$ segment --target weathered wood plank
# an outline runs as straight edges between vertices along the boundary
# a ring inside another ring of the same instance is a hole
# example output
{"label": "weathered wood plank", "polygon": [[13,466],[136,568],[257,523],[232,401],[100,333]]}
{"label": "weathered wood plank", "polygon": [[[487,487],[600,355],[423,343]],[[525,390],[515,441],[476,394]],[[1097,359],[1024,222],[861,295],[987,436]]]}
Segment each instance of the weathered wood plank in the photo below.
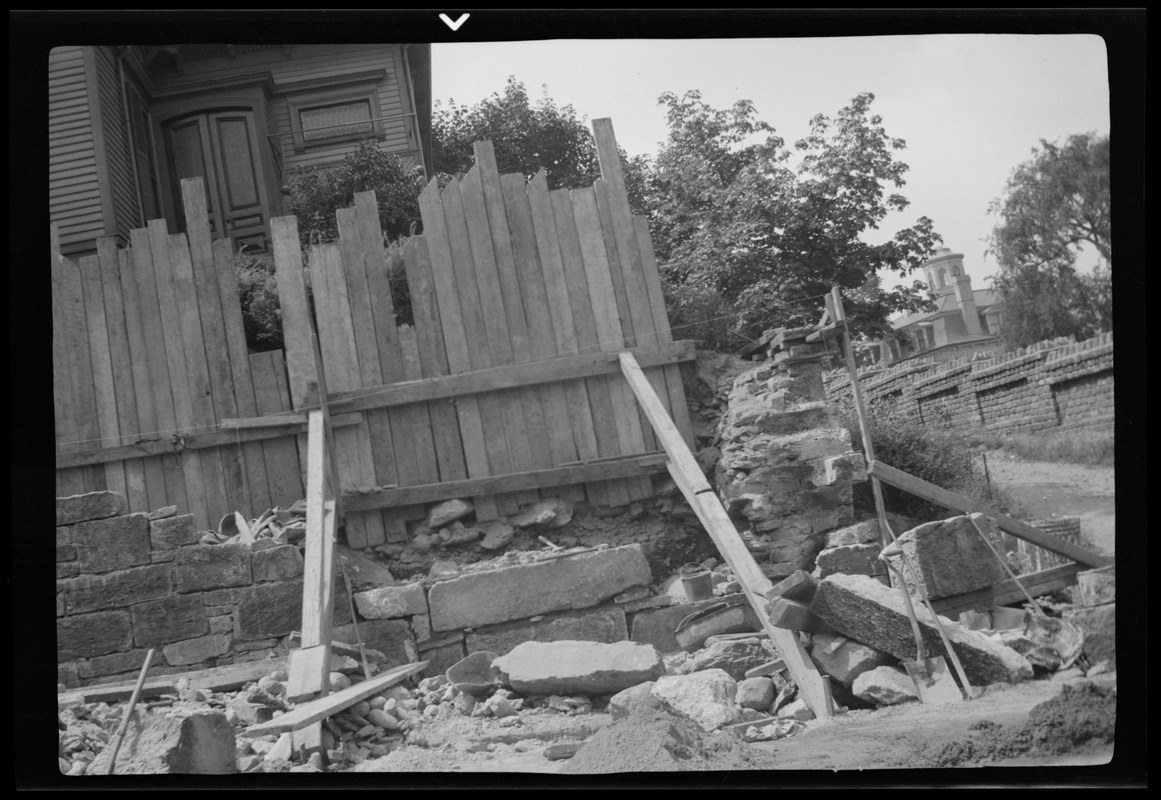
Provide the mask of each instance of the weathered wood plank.
{"label": "weathered wood plank", "polygon": [[668,458],[663,452],[632,456],[620,456],[610,459],[599,459],[592,462],[554,467],[548,470],[493,476],[421,486],[376,489],[365,492],[346,492],[343,499],[348,507],[354,509],[384,508],[434,502],[473,495],[520,491],[603,480],[608,482],[664,472]]}
{"label": "weathered wood plank", "polygon": [[[105,447],[120,444],[115,391],[115,378],[113,374],[103,296],[101,267],[97,256],[83,256],[79,262],[93,380],[96,416],[100,437],[99,445]],[[126,495],[125,468],[121,463],[106,463],[104,467],[106,489]]]}
{"label": "weathered wood plank", "polygon": [[[308,433],[308,482],[306,493],[307,502],[301,639],[303,648],[322,646],[327,654],[322,660],[323,667],[329,662],[329,651],[332,635],[335,565],[334,519],[332,503],[330,514],[326,506],[326,474],[329,457],[326,452],[325,411],[317,410],[309,412]],[[326,685],[323,674],[318,676],[320,690]]]}
{"label": "weathered wood plank", "polygon": [[[620,373],[617,351],[598,351],[547,360],[508,365],[418,381],[409,381],[384,387],[346,392],[332,392],[328,400],[336,413],[406,405],[434,400],[563,381],[574,378]],[[634,355],[645,368],[696,359],[692,339],[652,347],[631,349]]]}
{"label": "weathered wood plank", "polygon": [[[118,279],[122,294],[132,386],[136,410],[136,418],[127,423],[128,429],[123,429],[130,441],[144,431],[150,433],[157,431],[159,427],[148,363],[149,358],[141,296],[135,277],[132,250],[126,249],[118,253]],[[161,508],[169,504],[166,497],[164,468],[160,457],[143,460],[140,465],[145,491],[145,508],[151,510]],[[122,443],[128,443],[123,436]]]}
{"label": "weathered wood plank", "polygon": [[[405,265],[414,321],[421,378],[429,379],[446,375],[448,371],[447,359],[443,343],[443,335],[431,272],[431,266],[426,235],[410,238],[404,250]],[[427,407],[434,435],[434,443],[440,479],[445,481],[466,479],[467,473],[454,399],[450,398],[428,403]]]}
{"label": "weathered wood plank", "polygon": [[[346,298],[346,289],[339,245],[325,244],[311,248],[307,256],[318,324],[318,340],[321,358],[318,368],[320,376],[325,375],[327,389],[351,390],[351,372],[357,373],[357,357],[353,331],[350,325],[350,308]],[[343,487],[354,488],[367,485],[360,440],[366,441],[365,422],[361,436],[347,429],[336,432],[334,445],[339,481]],[[344,519],[347,542],[352,548],[361,549],[369,546],[370,524],[367,515],[353,514]],[[380,518],[378,532],[382,536],[382,523]],[[308,488],[310,474],[308,461]],[[375,544],[384,543],[382,538]]]}
{"label": "weathered wood plank", "polygon": [[[252,417],[258,415],[234,263],[234,249],[232,240],[223,238],[213,242],[213,260],[221,298],[224,334],[229,356],[231,381],[237,412],[241,417]],[[241,447],[244,469],[245,500],[250,518],[254,518],[272,506],[262,444],[250,443]]]}
{"label": "weathered wood plank", "polygon": [[998,528],[1011,535],[1090,567],[1101,567],[1112,563],[1111,559],[1098,555],[1070,542],[1003,514],[983,504],[935,485],[878,461],[868,463],[868,475],[927,500],[964,514],[979,513],[995,518]]}
{"label": "weathered wood plank", "polygon": [[[293,436],[286,435],[262,441],[272,506],[285,508],[304,497],[304,488],[298,466],[299,460],[296,441]],[[271,414],[291,408],[281,351],[269,351],[250,355],[250,359],[257,411],[261,414]]]}
{"label": "weathered wood plank", "polygon": [[[510,174],[500,177],[508,219],[515,265],[518,275],[523,309],[527,321],[529,348],[528,360],[539,363],[550,360],[557,354],[551,313],[527,189],[523,174]],[[564,386],[560,381],[539,385],[539,394],[544,415],[549,464],[556,465],[577,459],[576,447],[573,441]],[[560,493],[570,500],[583,501],[585,495],[581,486],[560,487]]]}
{"label": "weathered wood plank", "polygon": [[[186,224],[186,243],[201,326],[202,340],[214,423],[221,418],[238,416],[231,372],[229,352],[225,337],[225,324],[216,265],[214,259],[204,182],[200,177],[181,180],[181,188]],[[245,512],[249,509],[246,495],[244,467],[240,447],[221,447],[216,454],[220,463],[223,498],[219,513]],[[215,463],[208,453],[202,460]]]}
{"label": "weathered wood plank", "polygon": [[[80,447],[78,429],[78,409],[75,400],[71,360],[73,355],[70,351],[66,311],[67,304],[64,271],[64,260],[60,254],[59,239],[59,226],[51,224],[51,262],[53,338],[54,415],[56,448],[58,454],[74,451]],[[63,470],[57,469],[57,490],[60,496],[68,496],[85,493],[85,479],[81,470]]]}
{"label": "weathered wood plank", "polygon": [[[168,238],[169,255],[182,342],[185,352],[186,380],[190,398],[193,426],[200,430],[216,428],[217,418],[214,407],[196,287],[188,245],[184,234],[171,234]],[[215,530],[222,515],[233,510],[229,508],[221,455],[214,451],[206,451],[199,454],[209,523]]]}
{"label": "weathered wood plank", "polygon": [[[961,612],[968,610],[981,610],[1026,601],[1024,593],[1013,579],[1007,579],[993,586],[973,592],[932,600],[932,604],[938,614],[956,619]],[[1083,564],[1071,563],[1038,572],[1018,576],[1019,582],[1032,597],[1046,595],[1077,583],[1076,575],[1087,568]]]}
{"label": "weathered wood plank", "polygon": [[[130,235],[132,246],[130,253],[142,320],[151,394],[157,424],[147,429],[164,437],[173,436],[178,427],[170,370],[178,367],[170,361],[170,351],[182,351],[178,343],[168,341],[166,327],[162,320],[161,293],[154,265],[150,230],[146,229],[133,229]],[[174,503],[184,513],[198,513],[187,498],[186,471],[200,473],[200,468],[196,470],[184,463],[182,456],[173,454],[171,447],[169,454],[160,456],[164,479],[165,501],[157,508]],[[171,327],[176,328],[176,321],[171,321]]]}
{"label": "weathered wood plank", "polygon": [[[441,194],[444,216],[460,310],[463,320],[470,369],[481,369],[491,366],[491,357],[473,258],[473,254],[459,181],[453,179]],[[503,474],[511,471],[511,458],[505,430],[505,404],[497,394],[484,394],[478,400],[487,455],[487,474]],[[505,514],[514,513],[514,504],[509,498],[494,498],[497,510]],[[452,308],[445,308],[440,296],[441,320],[455,313]],[[448,341],[450,365],[452,343]]]}
{"label": "weathered wood plank", "polygon": [[[581,248],[568,189],[557,189],[549,193],[561,259],[564,286],[570,309],[575,341],[575,353],[600,351]],[[622,454],[617,433],[614,408],[607,378],[587,378],[585,385],[590,413],[598,454],[603,457]],[[595,504],[619,506],[629,502],[627,489],[619,483],[605,483],[602,487],[586,486],[590,498]],[[578,432],[574,427],[574,441],[576,436]]]}
{"label": "weathered wood plank", "polygon": [[[512,363],[512,350],[507,319],[483,190],[480,168],[478,163],[464,177],[460,184],[462,204],[482,316],[486,346],[486,361],[481,362],[484,367]],[[507,473],[518,471],[522,465],[531,463],[531,453],[519,391],[501,391],[494,400],[502,415],[494,425],[502,431],[507,446],[504,450],[507,460],[501,465],[493,465],[493,472]],[[534,493],[523,493],[519,496],[497,498],[497,504],[503,513],[514,513],[522,502],[535,501],[539,497]]]}
{"label": "weathered wood plank", "polygon": [[296,731],[318,722],[387,688],[422,670],[429,663],[425,661],[397,667],[335,693],[300,705],[291,711],[270,721],[249,727],[241,732],[243,736],[252,737]]}
{"label": "weathered wood plank", "polygon": [[[133,369],[120,276],[122,257],[127,261],[127,254],[119,252],[114,239],[109,238],[98,239],[98,252],[110,361],[113,375],[119,437],[117,444],[132,442],[138,430],[138,413],[133,376]],[[136,461],[124,463],[124,475],[128,508],[130,512],[151,511],[145,485],[144,464]]]}
{"label": "weathered wood plank", "polygon": [[[532,360],[532,351],[510,226],[510,222],[492,141],[474,142],[474,153],[483,193],[483,198],[493,249],[499,291],[507,324],[507,335],[510,347],[510,358],[506,363],[522,363]],[[528,444],[530,461],[516,466],[518,470],[546,468],[553,465],[544,414],[539,391],[535,389],[523,389],[516,393],[522,413],[521,426]]]}
{"label": "weathered wood plank", "polygon": [[[558,355],[575,355],[577,347],[562,259],[545,169],[541,169],[526,188],[531,214],[537,254],[543,275],[548,313],[553,327],[554,352]],[[562,382],[570,424],[568,429],[579,457],[597,457],[597,448],[595,434],[585,383],[579,379]],[[585,488],[594,504],[607,504],[607,491],[602,483],[592,483]]]}
{"label": "weathered wood plank", "polygon": [[[585,274],[594,316],[598,347],[604,351],[615,351],[625,347],[625,339],[621,329],[614,289],[600,225],[599,211],[594,190],[590,189],[572,190],[570,194]],[[628,454],[645,452],[644,439],[637,410],[620,376],[614,375],[606,377],[613,411],[620,452]],[[652,495],[652,483],[627,481],[624,485],[629,500],[640,500]]]}
{"label": "weathered wood plank", "polygon": [[[438,314],[433,319],[438,320],[448,369],[451,374],[471,370],[467,341],[467,330],[459,304],[456,269],[444,208],[437,183],[433,179],[421,194],[420,205],[430,261],[433,290]],[[480,406],[476,397],[457,399],[455,406],[459,423],[466,470],[469,477],[483,477],[490,474]],[[495,518],[498,512],[494,500],[490,498],[476,498],[477,518]]]}
{"label": "weathered wood plank", "polygon": [[[663,343],[674,341],[667,314],[662,286],[646,217],[637,216],[633,219],[637,242],[642,261],[643,273],[658,342]],[[667,408],[683,439],[690,448],[696,447],[680,369],[677,365],[668,365],[663,370],[668,398]]]}
{"label": "weathered wood plank", "polygon": [[[400,481],[400,485],[435,483],[439,481],[439,467],[437,461],[432,424],[427,406],[423,404],[412,404],[404,409],[408,412],[407,421],[414,426],[413,431],[416,447],[416,470],[414,478],[407,482]],[[415,328],[409,325],[400,325],[398,331],[403,358],[404,378],[408,381],[422,380],[422,371]]]}

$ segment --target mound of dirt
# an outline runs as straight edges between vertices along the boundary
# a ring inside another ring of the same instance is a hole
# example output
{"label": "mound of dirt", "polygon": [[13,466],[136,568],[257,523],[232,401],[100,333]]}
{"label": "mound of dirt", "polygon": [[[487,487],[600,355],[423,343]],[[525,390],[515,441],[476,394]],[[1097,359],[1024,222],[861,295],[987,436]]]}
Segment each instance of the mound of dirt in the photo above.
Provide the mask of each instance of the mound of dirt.
{"label": "mound of dirt", "polygon": [[1025,724],[1014,730],[1005,730],[1000,726],[985,721],[971,726],[978,732],[969,738],[932,747],[920,756],[920,767],[959,767],[1000,760],[1065,755],[1108,747],[1114,743],[1116,715],[1116,687],[1083,682],[1064,685],[1057,696],[1034,707]]}
{"label": "mound of dirt", "polygon": [[562,774],[602,774],[635,772],[722,771],[772,769],[772,756],[754,750],[730,733],[707,733],[692,720],[658,709],[651,709],[620,719],[593,735],[562,770]]}

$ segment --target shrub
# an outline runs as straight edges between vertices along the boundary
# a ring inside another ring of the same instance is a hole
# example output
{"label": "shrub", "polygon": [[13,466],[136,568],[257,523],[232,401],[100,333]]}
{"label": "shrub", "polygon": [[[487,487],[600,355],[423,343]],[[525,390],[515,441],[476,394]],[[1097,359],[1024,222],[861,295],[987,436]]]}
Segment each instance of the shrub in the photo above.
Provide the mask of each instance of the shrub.
{"label": "shrub", "polygon": [[273,263],[269,256],[247,253],[243,246],[235,257],[235,270],[247,345],[250,352],[259,352],[281,349],[283,345],[281,314]]}
{"label": "shrub", "polygon": [[[911,418],[893,413],[880,407],[871,409],[867,414],[876,460],[940,487],[965,496],[1012,516],[1020,516],[1021,512],[1013,500],[1000,489],[990,484],[974,464],[972,450],[959,434],[926,426]],[[889,511],[922,520],[945,519],[951,513],[948,509],[881,482],[885,506]],[[871,482],[866,482],[854,486],[854,501],[856,510],[873,514],[875,510]],[[850,431],[855,450],[864,451],[857,419],[852,412],[843,421]]]}
{"label": "shrub", "polygon": [[667,283],[663,288],[673,339],[696,339],[698,349],[707,349],[719,352],[734,352],[749,342],[734,330],[733,324],[736,318],[734,308],[715,290],[690,284],[672,285]]}

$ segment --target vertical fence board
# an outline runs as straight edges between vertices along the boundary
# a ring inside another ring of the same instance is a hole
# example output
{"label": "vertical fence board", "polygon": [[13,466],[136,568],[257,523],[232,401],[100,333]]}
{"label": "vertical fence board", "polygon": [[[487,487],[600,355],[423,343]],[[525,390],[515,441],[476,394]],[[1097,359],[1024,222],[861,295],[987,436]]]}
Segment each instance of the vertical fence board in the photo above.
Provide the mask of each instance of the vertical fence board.
{"label": "vertical fence board", "polygon": [[[506,320],[509,347],[505,354],[508,359],[505,363],[522,363],[532,360],[531,344],[511,231],[511,223],[492,143],[488,141],[475,143],[475,157],[483,192],[483,197],[493,249],[497,281]],[[517,471],[544,470],[552,466],[552,458],[539,387],[528,387],[515,392],[522,414],[521,429],[528,444],[528,459],[517,464]],[[530,491],[529,496],[535,498],[538,493]]]}
{"label": "vertical fence board", "polygon": [[[416,445],[416,473],[414,483],[419,485],[439,483],[439,469],[437,461],[432,424],[427,404],[415,403],[403,407],[405,422],[411,425]],[[398,330],[403,359],[403,380],[410,381],[422,379],[417,336],[415,328],[409,325],[400,325]]]}
{"label": "vertical fence board", "polygon": [[[222,301],[223,328],[229,359],[230,374],[236,410],[239,417],[253,417],[258,415],[238,291],[238,283],[234,265],[234,250],[232,240],[225,238],[214,241],[212,247],[213,262]],[[250,442],[242,445],[244,492],[245,508],[238,509],[254,518],[272,506],[262,444],[258,442]]]}
{"label": "vertical fence board", "polygon": [[[305,496],[299,468],[299,456],[295,437],[289,436],[262,442],[272,506],[286,508]],[[266,415],[292,409],[282,351],[268,351],[249,355],[251,366],[258,415]]]}
{"label": "vertical fence board", "polygon": [[[538,248],[531,207],[523,176],[519,174],[502,175],[501,182],[508,216],[515,265],[519,276],[520,292],[528,327],[529,361],[550,360],[557,352],[550,305]],[[541,384],[539,392],[544,414],[550,464],[556,465],[577,461],[577,451],[572,436],[564,385],[560,382]],[[584,500],[583,488],[578,486],[561,487],[556,494],[575,501]]]}
{"label": "vertical fence board", "polygon": [[[237,418],[238,411],[233,389],[229,352],[226,340],[222,300],[213,252],[204,184],[201,177],[181,180],[181,189],[186,221],[186,242],[201,328],[212,411],[203,424],[216,426],[222,418]],[[221,481],[225,497],[218,513],[246,512],[248,504],[245,491],[246,480],[240,445],[215,447],[221,467]]]}
{"label": "vertical fence board", "polygon": [[[460,312],[463,320],[469,362],[468,371],[490,367],[490,356],[469,238],[459,181],[453,179],[442,194],[445,222]],[[505,431],[503,403],[498,393],[486,393],[477,396],[487,454],[487,475],[503,474],[510,471],[511,463]],[[499,512],[505,514],[515,512],[515,503],[507,496],[497,496],[494,501]],[[440,297],[441,319],[446,320],[455,313],[454,308],[444,308]],[[449,364],[451,359],[451,342],[449,342]]]}
{"label": "vertical fence board", "polygon": [[[595,189],[571,190],[570,195],[587,283],[594,314],[598,344],[602,351],[618,351],[626,345],[621,327],[611,270],[604,244]],[[621,376],[614,374],[606,377],[615,414],[614,418],[621,454],[640,454],[646,451],[643,433],[635,400]],[[647,499],[652,493],[651,481],[644,478],[631,478],[623,481],[630,500]]]}
{"label": "vertical fence board", "polygon": [[[327,392],[348,390],[358,373],[357,356],[353,329],[350,323],[350,310],[339,245],[327,244],[310,249],[308,260],[316,312],[321,362],[318,369],[325,377]],[[334,445],[342,490],[361,488],[374,481],[370,460],[368,436],[364,422],[358,426],[345,427],[334,432]],[[359,549],[384,543],[382,521],[378,514],[353,513],[346,516],[346,535],[349,546]]]}
{"label": "vertical fence board", "polygon": [[[182,343],[185,351],[186,377],[192,412],[192,424],[197,433],[216,429],[218,421],[214,409],[213,394],[198,296],[192,262],[185,234],[169,234],[168,243],[170,263],[173,273],[174,294],[177,301]],[[208,522],[213,529],[217,529],[219,521],[225,514],[233,512],[226,489],[226,477],[219,448],[200,451],[200,458]]]}
{"label": "vertical fence board", "polygon": [[[482,315],[486,347],[482,366],[489,367],[512,363],[512,350],[507,319],[484,196],[479,162],[464,177],[460,185],[463,210]],[[499,404],[502,420],[496,419],[495,425],[502,430],[506,445],[507,461],[494,467],[496,472],[507,473],[519,471],[521,465],[531,463],[531,453],[519,390],[505,390],[494,393],[494,402]],[[521,503],[535,501],[539,496],[534,490],[498,496],[498,507],[506,513],[515,512]]]}
{"label": "vertical fence board", "polygon": [[[600,349],[596,328],[596,321],[591,303],[580,240],[578,236],[569,189],[560,189],[550,192],[563,266],[564,277],[576,336],[577,352],[590,353]],[[621,455],[615,416],[616,412],[612,400],[609,381],[603,375],[585,380],[599,455],[605,457]],[[628,503],[628,491],[621,481],[604,482],[605,497],[596,500],[616,507]]]}
{"label": "vertical fence board", "polygon": [[[79,262],[91,363],[97,426],[99,430],[99,440],[96,444],[101,447],[117,446],[120,442],[115,390],[115,377],[113,373],[103,295],[101,268],[98,256],[83,256]],[[107,490],[127,495],[124,462],[113,462],[102,465]]]}
{"label": "vertical fence board", "polygon": [[[103,237],[97,241],[107,338],[113,379],[119,437],[116,444],[127,444],[135,441],[138,430],[138,414],[132,361],[120,278],[121,260],[128,260],[127,254],[119,252],[114,239]],[[144,466],[140,458],[122,462],[128,508],[130,512],[150,511],[145,482]]]}
{"label": "vertical fence board", "polygon": [[[53,367],[54,383],[55,439],[58,453],[72,452],[78,449],[80,413],[76,400],[74,364],[75,354],[70,343],[69,318],[69,302],[65,269],[76,269],[59,253],[59,229],[54,223],[51,227],[52,252],[51,257],[52,302],[53,324]],[[85,472],[81,469],[57,470],[57,491],[60,496],[69,496],[86,492]]]}
{"label": "vertical fence board", "polygon": [[[150,385],[157,425],[154,429],[160,437],[173,437],[178,429],[178,413],[172,388],[178,385],[179,370],[184,369],[184,358],[178,337],[176,320],[171,317],[163,323],[162,297],[164,292],[157,274],[152,247],[152,235],[150,229],[131,230],[131,258],[140,306]],[[200,496],[191,498],[187,485],[187,475],[200,475],[200,467],[195,463],[196,454],[179,455],[175,453],[160,457],[162,468],[166,499],[162,505],[177,505],[180,512],[197,514],[203,502]],[[160,222],[160,242],[165,240],[164,222]],[[172,300],[172,281],[169,275],[167,296]],[[199,522],[206,516],[204,512],[198,518]],[[171,370],[177,374],[171,379]]]}
{"label": "vertical fence board", "polygon": [[[438,307],[436,301],[426,235],[409,239],[404,252],[406,274],[415,326],[417,352],[422,379],[449,374]],[[440,482],[466,479],[467,474],[455,401],[450,399],[428,402],[427,407],[432,426]]]}
{"label": "vertical fence board", "polygon": [[[673,342],[673,338],[666,310],[662,286],[649,231],[647,218],[638,215],[633,219],[638,247],[642,260],[643,272],[658,341],[665,343]],[[669,411],[682,437],[691,449],[696,447],[679,365],[673,364],[663,368],[669,403]]]}
{"label": "vertical fence board", "polygon": [[[447,222],[446,210],[451,201],[442,201],[437,183],[433,179],[421,194],[420,205],[429,252],[432,282],[449,374],[466,372],[472,369],[468,350],[468,330],[459,303],[456,269]],[[456,399],[455,405],[468,477],[484,477],[491,474],[488,461],[487,442],[484,438],[480,398],[472,395]],[[475,501],[477,520],[494,519],[498,513],[495,501],[492,497],[476,497]]]}
{"label": "vertical fence board", "polygon": [[[145,327],[142,295],[137,284],[134,268],[134,254],[132,248],[118,252],[118,278],[122,297],[129,361],[136,414],[136,418],[124,421],[123,433],[130,433],[129,442],[144,433],[149,438],[156,438],[160,429],[149,369],[149,359]],[[164,470],[161,455],[139,460],[145,492],[145,509],[154,510],[169,505],[166,494]],[[179,511],[185,512],[184,505]]]}

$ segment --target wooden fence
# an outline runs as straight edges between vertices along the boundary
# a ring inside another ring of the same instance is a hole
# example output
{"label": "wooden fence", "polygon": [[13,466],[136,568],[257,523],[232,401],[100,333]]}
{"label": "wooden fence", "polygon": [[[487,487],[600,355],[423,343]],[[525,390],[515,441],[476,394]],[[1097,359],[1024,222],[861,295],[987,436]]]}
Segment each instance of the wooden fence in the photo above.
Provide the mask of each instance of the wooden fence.
{"label": "wooden fence", "polygon": [[126,493],[132,512],[176,504],[207,528],[235,509],[249,515],[302,498],[306,425],[292,416],[276,427],[258,418],[317,408],[324,399],[331,411],[349,544],[363,548],[406,538],[406,521],[422,517],[424,502],[474,496],[480,520],[510,513],[542,495],[615,506],[652,495],[652,474],[664,474],[665,459],[620,373],[616,352],[631,347],[687,441],[693,440],[677,362],[694,358],[692,343],[672,341],[646,220],[631,215],[611,123],[593,122],[603,176],[591,188],[549,190],[543,171],[527,184],[522,175],[499,175],[491,142],[476,143],[476,166],[441,191],[433,181],[420,198],[425,235],[411,238],[404,254],[414,324],[397,324],[374,193],[356,194],[354,208],[338,210],[339,242],[301,253],[294,216],[272,219],[271,229],[286,351],[250,355],[246,351],[230,240],[211,241],[203,185],[196,179],[182,182],[188,233],[170,234],[163,220],[131,233],[131,247],[119,249],[111,239],[98,241],[98,254],[75,263],[59,255],[54,230],[53,293],[58,495],[109,488]]}

